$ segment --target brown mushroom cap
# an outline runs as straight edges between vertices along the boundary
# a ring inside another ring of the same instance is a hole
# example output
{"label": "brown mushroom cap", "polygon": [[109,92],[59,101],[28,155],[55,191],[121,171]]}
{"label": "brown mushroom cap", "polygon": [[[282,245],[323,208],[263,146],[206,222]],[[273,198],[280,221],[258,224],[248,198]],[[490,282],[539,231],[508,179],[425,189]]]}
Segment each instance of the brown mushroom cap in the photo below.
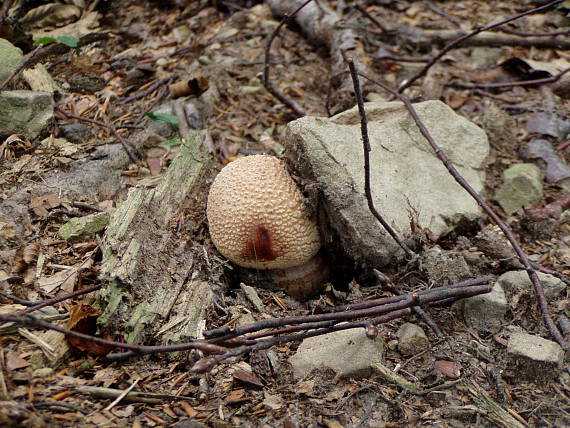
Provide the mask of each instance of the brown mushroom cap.
{"label": "brown mushroom cap", "polygon": [[287,171],[284,163],[274,157],[266,155],[254,155],[235,160],[224,167],[215,179],[211,187],[207,204],[207,215],[211,237],[218,251],[230,260],[243,267],[262,269],[282,269],[303,264],[310,260],[320,248],[320,237],[315,223],[306,217],[301,193]]}

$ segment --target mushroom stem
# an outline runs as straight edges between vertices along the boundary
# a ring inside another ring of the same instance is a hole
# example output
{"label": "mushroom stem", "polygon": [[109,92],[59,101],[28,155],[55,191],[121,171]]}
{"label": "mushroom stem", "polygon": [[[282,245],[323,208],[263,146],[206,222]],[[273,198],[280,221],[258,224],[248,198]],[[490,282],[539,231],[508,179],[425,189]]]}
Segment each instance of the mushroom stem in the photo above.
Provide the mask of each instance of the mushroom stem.
{"label": "mushroom stem", "polygon": [[321,292],[330,275],[330,270],[328,265],[320,253],[304,264],[284,269],[275,269],[267,271],[269,277],[276,286],[282,289],[288,294],[294,297],[301,298],[309,298],[314,296]]}

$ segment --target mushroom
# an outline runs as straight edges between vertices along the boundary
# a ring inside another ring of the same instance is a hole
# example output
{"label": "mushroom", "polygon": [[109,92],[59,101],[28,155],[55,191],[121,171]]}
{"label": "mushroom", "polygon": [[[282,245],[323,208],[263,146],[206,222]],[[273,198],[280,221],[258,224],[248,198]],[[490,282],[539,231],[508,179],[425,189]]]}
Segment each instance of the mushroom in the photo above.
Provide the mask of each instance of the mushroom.
{"label": "mushroom", "polygon": [[318,253],[321,246],[321,241],[316,223],[307,216],[302,194],[289,174],[284,163],[275,157],[267,155],[252,155],[235,160],[224,167],[215,179],[210,189],[207,204],[207,215],[212,241],[220,253],[239,266],[267,270],[273,282],[290,294],[299,297],[308,297],[320,291],[328,271]]}

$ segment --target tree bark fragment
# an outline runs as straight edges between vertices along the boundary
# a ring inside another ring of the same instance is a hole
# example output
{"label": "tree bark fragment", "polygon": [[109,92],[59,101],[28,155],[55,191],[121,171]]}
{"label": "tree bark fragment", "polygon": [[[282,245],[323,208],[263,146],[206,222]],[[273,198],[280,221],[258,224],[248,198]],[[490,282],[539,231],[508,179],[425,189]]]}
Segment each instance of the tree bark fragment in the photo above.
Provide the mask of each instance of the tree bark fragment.
{"label": "tree bark fragment", "polygon": [[146,343],[152,338],[152,342],[169,343],[178,342],[197,337],[202,326],[206,311],[212,302],[213,294],[201,267],[204,250],[202,245],[196,241],[195,232],[204,216],[204,177],[212,169],[212,159],[201,151],[203,133],[191,131],[178,154],[156,188],[134,187],[129,193],[127,200],[117,209],[105,234],[102,245],[103,257],[101,277],[110,282],[98,295],[104,311],[99,318],[99,326],[115,335],[123,334],[128,343]]}

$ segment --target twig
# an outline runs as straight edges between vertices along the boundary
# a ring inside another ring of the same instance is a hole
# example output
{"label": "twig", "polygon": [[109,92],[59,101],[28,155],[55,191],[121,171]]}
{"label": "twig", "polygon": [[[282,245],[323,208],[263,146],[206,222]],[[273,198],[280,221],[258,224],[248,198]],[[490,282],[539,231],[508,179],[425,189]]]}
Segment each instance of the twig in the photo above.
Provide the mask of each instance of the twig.
{"label": "twig", "polygon": [[448,14],[434,5],[429,1],[424,1],[423,4],[429,9],[435,13],[443,17],[454,25],[459,28],[461,28],[461,25],[459,21]]}
{"label": "twig", "polygon": [[442,384],[438,385],[425,389],[413,392],[414,393],[412,394],[424,396],[422,395],[428,395],[429,393],[445,389],[447,389],[455,385],[464,381],[464,379],[457,379],[455,380],[446,382]]}
{"label": "twig", "polygon": [[452,81],[445,85],[449,86],[466,89],[481,88],[504,88],[520,86],[539,85],[537,84],[552,83],[558,81],[561,77],[570,72],[570,67],[565,69],[557,74],[550,77],[530,80],[522,81],[509,82],[495,83],[464,83],[460,82]]}
{"label": "twig", "polygon": [[376,60],[388,60],[404,62],[427,62],[431,60],[431,57],[410,57],[406,56],[386,55],[376,55],[371,57],[375,59]]}
{"label": "twig", "polygon": [[147,88],[139,92],[120,101],[121,104],[125,104],[139,99],[143,98],[161,86],[166,84],[172,80],[176,79],[180,76],[177,74],[173,74],[169,76],[161,79],[160,79],[151,85]]}
{"label": "twig", "polygon": [[548,308],[548,304],[544,294],[543,286],[526,254],[517,241],[512,231],[492,209],[489,205],[471,186],[459,173],[444,152],[437,144],[419,117],[416,111],[408,98],[384,84],[360,73],[361,76],[376,84],[403,102],[417,126],[420,132],[428,142],[438,157],[452,176],[476,201],[486,213],[501,230],[509,241],[528,274],[530,279],[534,286],[537,299],[545,325],[553,338],[566,350],[570,350],[570,346],[565,340],[551,318]]}
{"label": "twig", "polygon": [[[415,306],[411,308],[434,332],[438,338],[443,338],[443,333],[435,321],[420,307]],[[374,274],[378,280],[380,282],[388,286],[392,292],[397,295],[401,295],[406,294],[390,280],[391,279],[374,268],[373,270]]]}
{"label": "twig", "polygon": [[20,316],[24,316],[29,314],[33,312],[48,306],[51,306],[57,303],[77,297],[86,294],[99,290],[103,286],[100,284],[80,290],[58,297],[46,300],[38,304],[33,305],[28,308],[17,313],[16,315]]}
{"label": "twig", "polygon": [[74,119],[85,122],[91,123],[105,128],[110,130],[120,143],[127,154],[130,160],[134,163],[138,163],[138,157],[134,153],[130,147],[127,141],[119,134],[117,129],[121,127],[113,126],[101,121],[85,117],[72,114],[64,111],[57,107],[55,109],[60,113],[66,117]]}
{"label": "twig", "polygon": [[107,406],[106,406],[104,410],[107,411],[111,410],[111,409],[130,393],[135,386],[137,385],[140,380],[141,379],[137,379],[125,390],[112,402]]}
{"label": "twig", "polygon": [[363,15],[367,18],[377,27],[384,33],[389,33],[390,31],[377,19],[366,11],[366,9],[362,6],[358,4],[357,4],[353,6],[356,9]]}
{"label": "twig", "polygon": [[[158,404],[162,403],[166,400],[187,400],[192,399],[195,397],[179,396],[166,394],[139,392],[134,392],[130,391],[123,399],[128,402],[136,402],[150,404]],[[78,386],[74,386],[74,390],[81,393],[86,393],[103,398],[115,398],[120,396],[125,391],[111,388],[97,387],[80,385]]]}
{"label": "twig", "polygon": [[397,92],[401,93],[410,86],[417,80],[425,75],[430,68],[449,51],[455,48],[464,41],[480,33],[503,25],[521,18],[527,15],[540,12],[548,9],[561,3],[566,0],[555,0],[543,6],[535,8],[514,16],[505,19],[496,23],[481,27],[456,39],[448,44],[436,55],[417,73],[399,87]]}
{"label": "twig", "polygon": [[307,0],[294,11],[290,14],[286,14],[274,31],[269,37],[266,44],[264,60],[263,83],[266,89],[276,98],[295,112],[298,117],[302,117],[306,115],[305,111],[294,101],[288,98],[276,88],[275,88],[269,78],[271,59],[271,46],[282,27],[304,7],[313,0]]}
{"label": "twig", "polygon": [[412,251],[403,241],[395,230],[380,214],[375,207],[371,191],[370,174],[370,154],[371,148],[369,140],[366,115],[363,98],[360,86],[358,75],[352,58],[343,57],[348,64],[353,82],[354,89],[361,121],[361,132],[364,150],[364,166],[365,178],[364,189],[369,209],[374,216],[381,224],[394,240],[404,251],[407,257],[411,259],[417,258],[417,254]]}
{"label": "twig", "polygon": [[363,302],[359,308],[359,304],[342,306],[328,313],[311,315],[291,316],[279,318],[274,318],[258,321],[245,326],[233,328],[227,326],[203,332],[205,339],[220,338],[226,339],[270,328],[324,321],[347,321],[363,317],[379,315],[413,306],[420,306],[432,302],[458,296],[462,297],[479,294],[491,288],[487,285],[470,285],[465,287],[440,287],[400,296],[395,296],[371,302]]}
{"label": "twig", "polygon": [[[381,304],[388,304],[398,302],[402,300],[404,296],[395,296],[377,300],[367,301],[345,305],[335,308],[334,311],[341,311],[361,309],[369,308]],[[478,286],[487,284],[495,278],[492,274],[452,284],[444,288],[466,288],[474,286]],[[428,290],[423,290],[414,294],[420,295],[420,296],[430,291]],[[447,297],[441,296],[441,302]]]}
{"label": "twig", "polygon": [[[225,359],[261,349],[266,349],[275,345],[346,329],[363,328],[392,320],[411,313],[411,307],[427,304],[432,304],[452,298],[466,297],[489,292],[490,286],[477,285],[465,287],[440,287],[408,295],[398,296],[377,301],[374,307],[361,310],[349,310],[310,315],[276,318],[260,321],[238,328],[225,327],[204,332],[205,339],[197,339],[184,343],[168,345],[138,345],[104,339],[64,328],[29,315],[0,315],[0,321],[16,322],[24,325],[57,331],[66,335],[115,349],[124,349],[132,351],[129,355],[184,351],[192,349],[197,349],[207,354],[215,354],[199,361],[192,370],[198,373],[207,370]],[[268,328],[285,327],[291,327],[272,331],[261,331]],[[271,334],[272,337],[261,339]],[[255,332],[259,334],[246,335]]]}

